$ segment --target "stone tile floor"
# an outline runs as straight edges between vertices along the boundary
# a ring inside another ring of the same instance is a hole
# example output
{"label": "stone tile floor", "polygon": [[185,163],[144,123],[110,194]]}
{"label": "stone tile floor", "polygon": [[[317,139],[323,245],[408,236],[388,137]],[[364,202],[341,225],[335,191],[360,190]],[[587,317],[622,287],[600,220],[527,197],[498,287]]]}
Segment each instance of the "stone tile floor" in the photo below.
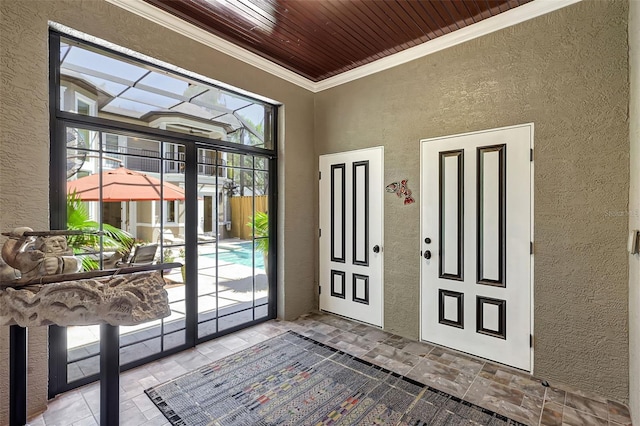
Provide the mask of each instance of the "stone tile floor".
{"label": "stone tile floor", "polygon": [[[191,349],[121,374],[120,415],[121,425],[139,426],[144,425],[164,426],[170,424],[144,393],[144,389],[163,382],[289,330],[294,331],[413,379],[530,425],[602,425],[615,426],[632,424],[626,406],[597,395],[577,391],[561,385],[545,387],[539,381],[520,371],[440,347],[411,340],[329,314],[311,313],[291,322],[273,320],[208,342]],[[47,412],[29,421],[31,426],[90,426],[99,424],[99,383],[94,383],[59,396],[50,402]]]}

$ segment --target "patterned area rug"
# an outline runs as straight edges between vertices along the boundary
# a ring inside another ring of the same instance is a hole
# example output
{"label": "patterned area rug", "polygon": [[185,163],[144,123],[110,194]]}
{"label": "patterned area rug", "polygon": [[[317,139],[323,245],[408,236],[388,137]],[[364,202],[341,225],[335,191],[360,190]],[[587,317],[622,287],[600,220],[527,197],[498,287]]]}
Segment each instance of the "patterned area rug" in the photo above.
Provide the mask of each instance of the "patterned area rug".
{"label": "patterned area rug", "polygon": [[522,425],[520,423],[379,367],[293,332],[288,332],[145,391],[151,399],[173,425],[222,425],[237,426],[260,425],[437,425]]}

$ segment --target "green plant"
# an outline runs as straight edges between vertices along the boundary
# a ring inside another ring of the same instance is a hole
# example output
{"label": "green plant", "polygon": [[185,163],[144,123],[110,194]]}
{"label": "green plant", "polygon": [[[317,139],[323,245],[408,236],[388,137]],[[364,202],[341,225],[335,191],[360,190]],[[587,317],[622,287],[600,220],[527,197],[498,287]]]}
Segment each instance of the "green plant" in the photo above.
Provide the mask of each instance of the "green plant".
{"label": "green plant", "polygon": [[[75,191],[67,195],[67,230],[73,230],[82,231],[82,235],[72,235],[67,238],[68,246],[72,248],[75,254],[80,255],[84,253],[100,251],[100,236],[98,233],[100,226],[98,222],[91,220],[89,212],[86,205]],[[127,232],[108,224],[102,224],[102,245],[104,249],[113,249],[123,255],[129,253],[134,243],[134,237]],[[83,270],[92,270],[99,269],[99,261],[95,258],[88,256],[82,256]]]}
{"label": "green plant", "polygon": [[252,227],[256,241],[256,249],[266,255],[269,249],[269,218],[268,213],[264,212],[257,212],[254,217],[250,216],[250,222],[247,223],[247,226]]}
{"label": "green plant", "polygon": [[186,283],[186,266],[185,262],[186,254],[185,248],[180,248],[179,251],[179,255],[182,260],[181,273],[183,283]]}
{"label": "green plant", "polygon": [[250,221],[246,224],[253,229],[255,245],[256,250],[262,252],[266,274],[269,276],[268,251],[269,251],[269,217],[267,212],[258,212],[253,216],[249,217]]}
{"label": "green plant", "polygon": [[163,263],[173,263],[175,259],[175,256],[172,249],[166,248],[168,249],[164,249],[163,254]]}

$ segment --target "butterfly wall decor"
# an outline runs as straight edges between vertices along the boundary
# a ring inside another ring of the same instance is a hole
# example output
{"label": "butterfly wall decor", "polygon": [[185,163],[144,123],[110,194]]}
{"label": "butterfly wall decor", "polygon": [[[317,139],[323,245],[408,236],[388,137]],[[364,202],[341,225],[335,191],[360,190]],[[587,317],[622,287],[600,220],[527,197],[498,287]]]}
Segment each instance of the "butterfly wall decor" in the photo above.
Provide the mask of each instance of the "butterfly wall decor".
{"label": "butterfly wall decor", "polygon": [[415,203],[415,199],[411,196],[412,192],[407,186],[407,180],[405,179],[400,182],[394,182],[386,186],[386,191],[390,193],[395,193],[399,198],[404,197],[404,205]]}

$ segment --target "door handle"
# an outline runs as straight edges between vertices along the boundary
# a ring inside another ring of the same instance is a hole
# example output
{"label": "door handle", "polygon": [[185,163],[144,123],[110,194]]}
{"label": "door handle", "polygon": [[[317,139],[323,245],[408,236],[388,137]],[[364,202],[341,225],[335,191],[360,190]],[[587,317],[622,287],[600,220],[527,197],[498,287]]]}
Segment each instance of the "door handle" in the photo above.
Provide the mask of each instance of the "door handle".
{"label": "door handle", "polygon": [[373,248],[373,252],[375,253],[379,253],[380,252],[380,248],[379,245],[375,245]]}
{"label": "door handle", "polygon": [[424,258],[426,259],[430,259],[431,257],[431,252],[429,250],[425,250],[427,251],[424,251]]}

